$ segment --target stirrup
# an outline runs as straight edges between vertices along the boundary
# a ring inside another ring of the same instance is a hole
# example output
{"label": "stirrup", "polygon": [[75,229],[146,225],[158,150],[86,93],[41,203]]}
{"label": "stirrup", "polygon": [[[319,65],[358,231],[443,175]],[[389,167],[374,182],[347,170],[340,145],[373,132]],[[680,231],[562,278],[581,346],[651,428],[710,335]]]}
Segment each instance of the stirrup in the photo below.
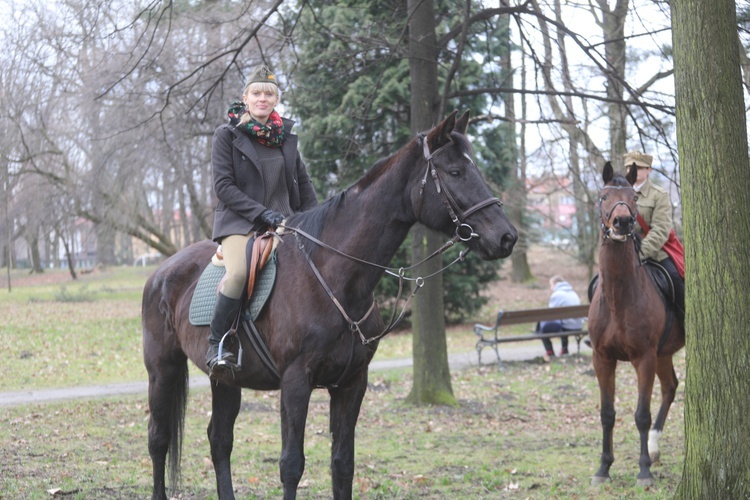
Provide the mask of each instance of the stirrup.
{"label": "stirrup", "polygon": [[210,377],[215,370],[218,373],[226,372],[226,370],[231,370],[232,373],[242,370],[242,361],[243,349],[240,341],[239,344],[237,359],[237,364],[227,359],[223,359],[224,349],[224,343],[227,337],[233,334],[232,330],[230,328],[222,337],[218,345],[217,357],[208,365]]}

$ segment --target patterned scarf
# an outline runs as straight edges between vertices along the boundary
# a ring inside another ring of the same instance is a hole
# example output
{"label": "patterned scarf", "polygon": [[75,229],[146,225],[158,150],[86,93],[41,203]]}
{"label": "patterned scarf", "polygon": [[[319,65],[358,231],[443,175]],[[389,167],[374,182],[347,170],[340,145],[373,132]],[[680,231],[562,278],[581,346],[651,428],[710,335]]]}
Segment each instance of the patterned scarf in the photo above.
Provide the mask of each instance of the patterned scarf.
{"label": "patterned scarf", "polygon": [[240,124],[240,119],[246,111],[245,102],[239,101],[231,103],[228,113],[230,123],[246,133],[251,137],[256,138],[259,143],[267,147],[275,148],[279,148],[283,145],[284,139],[284,127],[282,119],[276,110],[271,113],[265,125],[262,124],[252,118],[245,124]]}

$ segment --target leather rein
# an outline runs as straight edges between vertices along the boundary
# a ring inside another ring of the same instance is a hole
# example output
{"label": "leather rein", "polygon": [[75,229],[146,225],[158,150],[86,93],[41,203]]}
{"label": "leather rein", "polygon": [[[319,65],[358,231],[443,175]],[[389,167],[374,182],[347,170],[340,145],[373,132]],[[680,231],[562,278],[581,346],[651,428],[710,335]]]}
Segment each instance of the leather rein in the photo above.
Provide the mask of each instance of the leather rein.
{"label": "leather rein", "polygon": [[[438,249],[421,261],[408,267],[395,268],[384,266],[349,255],[323,242],[302,230],[282,225],[278,226],[291,232],[298,241],[298,246],[305,256],[316,277],[349,326],[350,331],[357,333],[363,346],[384,338],[402,320],[409,305],[419,289],[423,288],[425,280],[442,272],[457,262],[463,260],[471,249],[467,248],[459,252],[459,256],[450,263],[428,276],[412,278],[405,277],[405,271],[416,267],[444,252],[458,241],[466,242],[479,236],[470,225],[464,222],[470,215],[486,207],[497,204],[502,206],[502,202],[497,197],[491,197],[463,211],[459,207],[447,189],[433,162],[433,158],[447,148],[451,142],[430,153],[425,134],[421,134],[417,137],[423,146],[423,154],[427,164],[426,170],[421,182],[419,210],[421,210],[425,185],[429,174],[435,182],[437,192],[441,194],[452,221],[456,226],[456,231],[453,237]],[[351,260],[384,270],[388,274],[399,278],[399,288],[389,323],[382,332],[373,337],[367,338],[361,330],[360,326],[376,308],[374,298],[368,310],[359,321],[352,320],[327,284],[307,252],[304,251],[304,244],[299,237],[304,237],[312,242]],[[403,280],[415,282],[415,286],[403,305],[400,314],[396,315],[403,288]]]}

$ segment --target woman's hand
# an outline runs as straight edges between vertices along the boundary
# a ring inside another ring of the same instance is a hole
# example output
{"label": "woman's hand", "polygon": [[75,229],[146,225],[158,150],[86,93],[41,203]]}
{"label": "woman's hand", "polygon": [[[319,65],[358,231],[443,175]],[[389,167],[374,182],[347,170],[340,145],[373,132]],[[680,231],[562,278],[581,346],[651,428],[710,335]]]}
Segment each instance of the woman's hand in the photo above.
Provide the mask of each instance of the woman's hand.
{"label": "woman's hand", "polygon": [[285,219],[284,215],[278,212],[268,209],[263,212],[257,217],[256,221],[268,226],[271,226],[275,228]]}

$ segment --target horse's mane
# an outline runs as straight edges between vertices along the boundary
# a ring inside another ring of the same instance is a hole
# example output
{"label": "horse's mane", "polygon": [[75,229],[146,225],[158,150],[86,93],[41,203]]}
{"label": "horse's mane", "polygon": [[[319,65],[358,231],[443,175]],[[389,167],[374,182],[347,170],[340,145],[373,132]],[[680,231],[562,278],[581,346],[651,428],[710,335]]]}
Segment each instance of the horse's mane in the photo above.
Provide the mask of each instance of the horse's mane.
{"label": "horse's mane", "polygon": [[[346,191],[334,195],[322,203],[308,210],[291,215],[283,224],[288,228],[299,228],[312,236],[317,238],[321,234],[327,214],[336,207],[342,204],[346,197]],[[311,242],[304,245],[308,255],[312,255],[312,250],[317,246]]]}
{"label": "horse's mane", "polygon": [[466,136],[453,130],[451,134],[451,138],[456,145],[464,152],[469,154],[469,155],[473,156],[473,149],[469,140]]}
{"label": "horse's mane", "polygon": [[[415,153],[410,146],[417,141],[413,140],[390,156],[378,159],[361,178],[345,190],[334,195],[321,204],[306,211],[291,215],[285,222],[285,226],[292,228],[299,228],[314,237],[318,237],[321,233],[328,213],[342,204],[345,200],[350,190],[362,191],[369,186],[385,172],[389,169],[392,164],[400,160],[404,156]],[[471,144],[466,136],[454,131],[451,135],[451,140],[461,151],[471,154],[472,150]],[[312,243],[304,245],[309,256],[317,245]]]}
{"label": "horse's mane", "polygon": [[632,186],[628,180],[621,174],[615,174],[612,179],[607,185],[611,186],[632,187]]}
{"label": "horse's mane", "polygon": [[[418,145],[419,155],[422,151],[420,141],[413,139],[394,154],[377,160],[373,165],[352,187],[362,190],[366,189],[370,185],[384,172],[388,170],[392,164],[398,161],[403,157],[410,154],[414,154],[410,147],[414,143]],[[468,138],[459,132],[453,131],[451,134],[451,140],[461,151],[471,155],[473,152],[471,144]]]}

